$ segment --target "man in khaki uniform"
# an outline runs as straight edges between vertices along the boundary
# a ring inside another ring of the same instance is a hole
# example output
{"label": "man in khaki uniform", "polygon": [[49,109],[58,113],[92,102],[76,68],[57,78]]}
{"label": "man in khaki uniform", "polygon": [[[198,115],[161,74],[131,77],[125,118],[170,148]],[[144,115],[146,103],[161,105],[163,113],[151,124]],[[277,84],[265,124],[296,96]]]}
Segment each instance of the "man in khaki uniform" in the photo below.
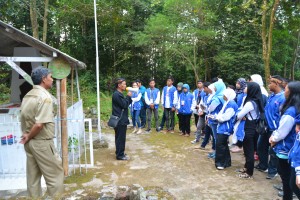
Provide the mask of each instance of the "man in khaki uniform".
{"label": "man in khaki uniform", "polygon": [[52,87],[53,80],[50,71],[46,68],[38,67],[32,71],[31,75],[34,85],[32,90],[27,93],[22,102],[21,109],[21,128],[23,133],[22,138],[20,143],[24,144],[27,158],[27,189],[30,197],[42,197],[41,182],[41,176],[44,176],[47,186],[47,191],[50,196],[55,196],[61,194],[64,189],[63,183],[64,177],[61,159],[56,150],[53,142],[54,134],[53,104],[51,96],[47,90]]}

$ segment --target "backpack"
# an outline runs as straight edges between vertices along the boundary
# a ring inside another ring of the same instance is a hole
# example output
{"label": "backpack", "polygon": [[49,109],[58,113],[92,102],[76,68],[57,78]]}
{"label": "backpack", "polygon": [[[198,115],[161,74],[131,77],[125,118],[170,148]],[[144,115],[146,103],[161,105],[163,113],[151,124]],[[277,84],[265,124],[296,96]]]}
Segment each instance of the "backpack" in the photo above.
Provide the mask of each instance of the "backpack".
{"label": "backpack", "polygon": [[[256,112],[257,116],[258,116],[260,117],[256,119],[256,130],[255,128],[257,134],[263,135],[266,131],[266,129],[267,125],[266,127],[265,117],[264,113],[259,111],[259,110],[256,103],[253,101],[251,101],[252,104]],[[251,113],[249,113],[252,119],[253,119],[251,115]]]}

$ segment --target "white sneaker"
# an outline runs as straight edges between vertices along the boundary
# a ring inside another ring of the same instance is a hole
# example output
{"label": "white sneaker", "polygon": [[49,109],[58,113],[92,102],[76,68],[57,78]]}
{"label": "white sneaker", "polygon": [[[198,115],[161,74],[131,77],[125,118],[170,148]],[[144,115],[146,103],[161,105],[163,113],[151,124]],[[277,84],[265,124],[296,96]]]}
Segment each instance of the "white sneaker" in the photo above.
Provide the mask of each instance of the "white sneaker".
{"label": "white sneaker", "polygon": [[198,142],[196,139],[190,142],[193,144],[200,142],[199,141]]}
{"label": "white sneaker", "polygon": [[220,170],[224,170],[224,167],[220,166],[218,166],[217,169]]}
{"label": "white sneaker", "polygon": [[135,126],[134,129],[132,132],[133,134],[137,132],[137,130]]}
{"label": "white sneaker", "polygon": [[137,133],[137,134],[141,134],[142,133],[142,129],[140,127]]}

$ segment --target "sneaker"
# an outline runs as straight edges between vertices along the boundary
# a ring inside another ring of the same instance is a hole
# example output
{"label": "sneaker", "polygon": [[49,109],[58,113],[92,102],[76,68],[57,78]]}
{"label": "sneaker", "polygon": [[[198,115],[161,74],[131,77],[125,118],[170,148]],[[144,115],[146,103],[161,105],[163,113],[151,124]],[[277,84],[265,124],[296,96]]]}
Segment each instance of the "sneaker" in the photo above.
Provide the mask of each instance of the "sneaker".
{"label": "sneaker", "polygon": [[224,167],[220,166],[218,166],[217,169],[220,170],[224,170]]}
{"label": "sneaker", "polygon": [[267,179],[273,180],[274,179],[278,176],[278,173],[277,173],[273,175],[268,174],[266,178]]}
{"label": "sneaker", "polygon": [[195,138],[195,140],[191,141],[191,144],[199,143],[199,140],[198,142]]}
{"label": "sneaker", "polygon": [[268,171],[267,167],[266,169],[261,167],[260,165],[256,165],[254,168],[261,172],[268,172]]}
{"label": "sneaker", "polygon": [[274,188],[280,191],[283,191],[283,185],[281,184],[274,184],[273,187]]}
{"label": "sneaker", "polygon": [[155,130],[157,131],[155,132],[158,132],[159,134],[160,130],[159,128]]}
{"label": "sneaker", "polygon": [[151,131],[151,129],[148,129],[144,132],[150,133]]}

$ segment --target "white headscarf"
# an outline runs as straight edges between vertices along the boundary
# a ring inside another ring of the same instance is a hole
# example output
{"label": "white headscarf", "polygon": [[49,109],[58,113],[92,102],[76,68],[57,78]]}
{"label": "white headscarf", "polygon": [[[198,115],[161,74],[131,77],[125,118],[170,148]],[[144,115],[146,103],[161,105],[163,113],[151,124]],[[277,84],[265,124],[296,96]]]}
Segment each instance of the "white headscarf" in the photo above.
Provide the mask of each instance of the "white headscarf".
{"label": "white headscarf", "polygon": [[214,84],[210,84],[208,87],[212,92],[209,96],[207,100],[207,103],[209,103],[214,95],[216,91],[215,92],[215,88]]}
{"label": "white headscarf", "polygon": [[233,89],[229,88],[228,88],[224,90],[223,94],[227,99],[223,105],[222,109],[221,110],[218,115],[222,115],[222,112],[223,114],[225,108],[229,102],[230,101],[235,99],[236,95],[235,91]]}
{"label": "white headscarf", "polygon": [[268,92],[267,91],[264,87],[264,84],[262,78],[259,74],[253,74],[252,76],[251,74],[251,79],[254,83],[255,82],[260,86],[262,94],[266,95],[267,96],[268,96]]}

